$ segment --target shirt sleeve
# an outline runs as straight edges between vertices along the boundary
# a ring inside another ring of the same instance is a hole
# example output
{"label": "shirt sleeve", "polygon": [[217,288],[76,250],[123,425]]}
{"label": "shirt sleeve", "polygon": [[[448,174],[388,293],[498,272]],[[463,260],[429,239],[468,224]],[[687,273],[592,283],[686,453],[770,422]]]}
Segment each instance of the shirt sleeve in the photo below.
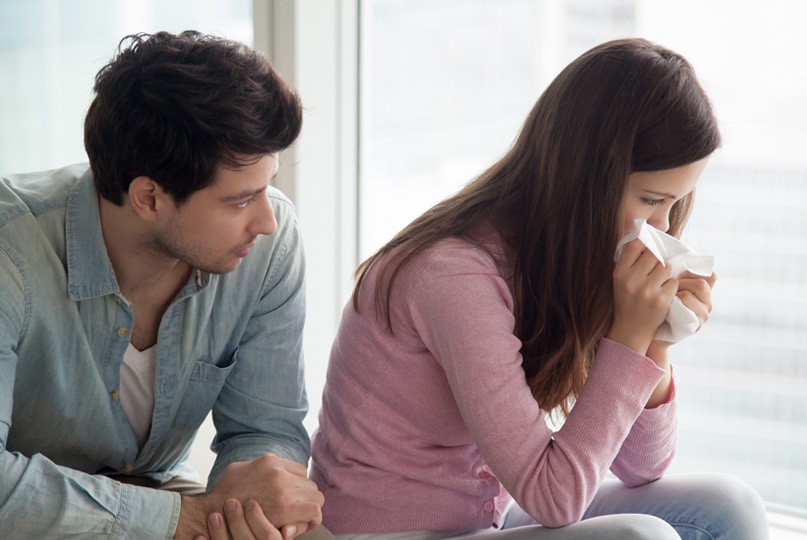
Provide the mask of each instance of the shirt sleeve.
{"label": "shirt sleeve", "polygon": [[3,538],[12,539],[38,538],[43,539],[72,537],[113,539],[134,538],[172,538],[179,512],[180,498],[177,494],[125,485],[105,477],[92,475],[57,465],[40,454],[25,456],[7,449],[8,436],[11,429],[16,368],[18,359],[15,351],[19,337],[24,331],[28,317],[24,278],[13,261],[14,253],[0,249],[0,332],[0,520]]}
{"label": "shirt sleeve", "polygon": [[271,454],[306,465],[310,455],[310,439],[303,424],[308,408],[305,386],[302,345],[305,314],[305,259],[300,231],[290,203],[283,198],[273,199],[278,225],[266,272],[259,289],[260,296],[239,344],[237,366],[229,376],[213,408],[213,417],[217,434],[212,446],[217,455],[208,483],[208,490],[217,483],[225,467],[230,463],[249,460],[265,454]]}
{"label": "shirt sleeve", "polygon": [[[591,501],[601,482],[644,410],[644,406],[664,372],[645,357],[610,340],[602,340],[586,383],[572,411],[561,428],[554,433],[548,426],[546,415],[533,398],[521,367],[520,342],[514,335],[513,299],[507,284],[496,270],[489,257],[480,250],[444,250],[429,259],[412,280],[406,298],[411,320],[427,347],[442,366],[466,426],[488,465],[507,490],[528,513],[545,526],[562,526],[578,521]],[[653,440],[652,432],[645,435],[650,446],[666,446],[669,440]],[[624,461],[630,461],[632,454],[625,451]]]}

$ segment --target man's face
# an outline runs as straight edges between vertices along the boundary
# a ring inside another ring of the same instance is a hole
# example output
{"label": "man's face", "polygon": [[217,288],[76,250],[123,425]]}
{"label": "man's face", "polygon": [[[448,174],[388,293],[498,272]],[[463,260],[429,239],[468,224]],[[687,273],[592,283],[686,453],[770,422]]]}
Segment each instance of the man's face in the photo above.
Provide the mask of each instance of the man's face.
{"label": "man's face", "polygon": [[220,168],[213,183],[209,186],[194,193],[180,205],[173,208],[151,240],[151,248],[167,256],[178,259],[195,268],[211,273],[220,274],[233,271],[250,251],[260,234],[272,235],[278,227],[266,191],[271,179],[276,175],[278,168],[278,154],[267,154],[256,162],[236,170]]}

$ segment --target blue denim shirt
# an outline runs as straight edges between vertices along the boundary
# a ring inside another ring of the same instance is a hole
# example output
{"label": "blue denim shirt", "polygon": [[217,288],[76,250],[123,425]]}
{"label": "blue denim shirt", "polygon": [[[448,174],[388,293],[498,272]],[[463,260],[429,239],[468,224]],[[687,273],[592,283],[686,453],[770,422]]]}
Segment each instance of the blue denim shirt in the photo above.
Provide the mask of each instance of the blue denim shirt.
{"label": "blue denim shirt", "polygon": [[181,505],[178,494],[123,484],[109,477],[117,474],[144,475],[163,480],[178,474],[197,430],[211,408],[217,433],[211,447],[218,454],[207,485],[214,486],[226,465],[270,453],[306,464],[311,446],[302,422],[307,410],[302,360],[302,334],[304,319],[304,262],[300,234],[292,206],[281,193],[271,188],[269,194],[279,227],[274,235],[263,237],[235,271],[218,276],[196,271],[166,310],[159,327],[154,410],[149,438],[140,451],[119,399],[120,366],[133,324],[133,308],[121,293],[107,255],[100,228],[97,194],[87,165],[77,165],[54,171],[0,178],[0,524],[2,538],[172,538]]}

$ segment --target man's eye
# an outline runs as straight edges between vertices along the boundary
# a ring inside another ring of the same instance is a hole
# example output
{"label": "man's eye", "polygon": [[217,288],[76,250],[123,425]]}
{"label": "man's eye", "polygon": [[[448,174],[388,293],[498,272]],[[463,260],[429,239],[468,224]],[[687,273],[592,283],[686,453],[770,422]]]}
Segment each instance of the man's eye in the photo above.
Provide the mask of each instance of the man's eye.
{"label": "man's eye", "polygon": [[254,196],[250,198],[237,204],[236,207],[240,209],[246,208],[246,207],[254,201]]}

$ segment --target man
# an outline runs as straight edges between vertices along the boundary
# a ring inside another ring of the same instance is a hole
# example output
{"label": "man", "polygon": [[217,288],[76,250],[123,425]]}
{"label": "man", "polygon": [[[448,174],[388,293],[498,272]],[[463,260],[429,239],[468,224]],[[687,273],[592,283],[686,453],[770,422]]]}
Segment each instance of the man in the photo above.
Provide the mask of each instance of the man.
{"label": "man", "polygon": [[[304,316],[304,262],[299,230],[289,201],[269,184],[278,167],[278,153],[293,142],[301,130],[301,102],[262,55],[238,43],[191,32],[128,36],[111,62],[98,73],[85,124],[85,145],[90,163],[0,180],[0,520],[3,538],[281,538],[290,538],[320,525],[323,496],[305,476],[310,444],[302,421],[307,411],[301,351]],[[211,447],[218,454],[205,489],[183,463],[197,430],[211,408],[217,433]]]}

